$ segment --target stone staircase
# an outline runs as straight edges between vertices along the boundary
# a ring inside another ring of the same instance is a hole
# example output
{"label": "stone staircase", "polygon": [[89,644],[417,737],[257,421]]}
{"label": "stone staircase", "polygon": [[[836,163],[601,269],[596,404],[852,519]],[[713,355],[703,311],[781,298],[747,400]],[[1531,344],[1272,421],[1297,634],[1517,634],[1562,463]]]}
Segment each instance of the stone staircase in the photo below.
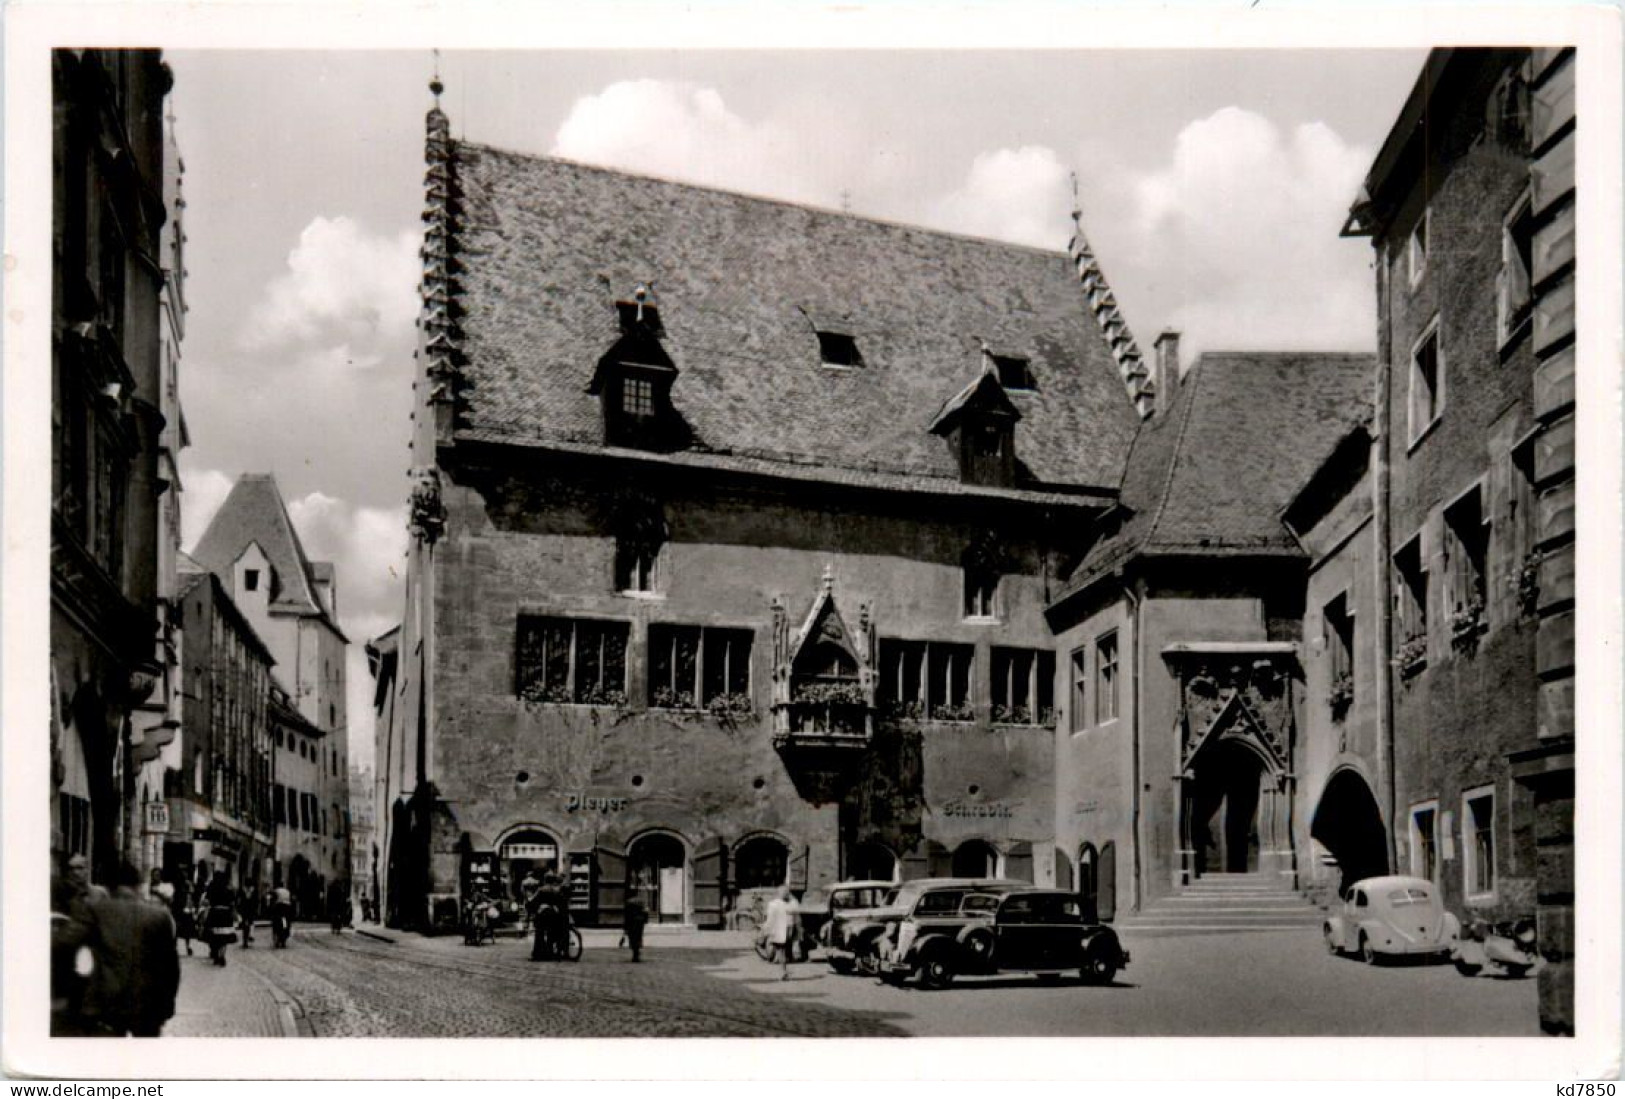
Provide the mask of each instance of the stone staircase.
{"label": "stone staircase", "polygon": [[1181,891],[1159,899],[1140,912],[1120,917],[1114,925],[1125,937],[1139,938],[1228,933],[1287,931],[1317,932],[1322,922],[1322,911],[1291,888],[1290,880],[1277,874],[1251,873],[1207,874]]}

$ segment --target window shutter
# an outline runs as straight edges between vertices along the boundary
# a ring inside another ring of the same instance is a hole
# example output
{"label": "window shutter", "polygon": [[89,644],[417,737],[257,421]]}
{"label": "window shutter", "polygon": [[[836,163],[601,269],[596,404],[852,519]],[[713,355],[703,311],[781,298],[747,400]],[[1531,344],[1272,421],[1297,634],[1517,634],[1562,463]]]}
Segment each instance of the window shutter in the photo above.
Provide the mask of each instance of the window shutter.
{"label": "window shutter", "polygon": [[725,846],[720,838],[713,838],[698,847],[693,860],[693,878],[692,909],[697,926],[704,928],[719,928],[723,926],[723,908],[722,899],[726,884]]}
{"label": "window shutter", "polygon": [[1019,841],[1012,845],[1005,857],[1005,877],[1030,883],[1034,882],[1034,869],[1032,845],[1026,841]]}
{"label": "window shutter", "polygon": [[600,845],[594,845],[593,854],[597,869],[596,894],[595,903],[598,926],[619,927],[623,924],[627,879],[625,853]]}

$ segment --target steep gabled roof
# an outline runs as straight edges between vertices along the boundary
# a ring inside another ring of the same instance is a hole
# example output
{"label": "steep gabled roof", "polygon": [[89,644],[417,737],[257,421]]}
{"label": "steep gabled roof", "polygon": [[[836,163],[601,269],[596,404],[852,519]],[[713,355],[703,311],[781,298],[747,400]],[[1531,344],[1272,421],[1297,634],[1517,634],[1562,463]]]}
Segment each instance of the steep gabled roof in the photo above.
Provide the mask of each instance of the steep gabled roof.
{"label": "steep gabled roof", "polygon": [[[1137,420],[1109,346],[1089,309],[1074,262],[1065,254],[953,235],[450,141],[459,192],[456,226],[459,437],[566,446],[601,446],[602,410],[588,390],[597,363],[621,335],[614,303],[644,284],[659,295],[663,347],[677,371],[671,399],[694,439],[690,451],[779,465],[957,483],[961,472],[947,446],[927,430],[945,402],[977,378],[984,344],[1027,356],[1039,385],[1010,397],[1022,415],[1015,446],[1031,477],[1024,487],[1107,488],[1115,485]],[[833,317],[858,344],[863,366],[835,370],[821,366],[816,319]]]}
{"label": "steep gabled roof", "polygon": [[996,411],[1018,421],[1022,414],[1010,399],[1008,392],[992,373],[985,371],[946,402],[931,424],[930,429],[933,434],[947,434],[967,408]]}
{"label": "steep gabled roof", "polygon": [[192,557],[205,568],[226,577],[232,575],[235,563],[250,544],[258,544],[275,573],[271,594],[273,608],[325,618],[325,612],[314,594],[314,575],[272,474],[245,474],[239,477],[192,552]]}
{"label": "steep gabled roof", "polygon": [[1282,510],[1312,474],[1332,444],[1370,416],[1375,360],[1374,355],[1343,353],[1212,352],[1202,355],[1170,393],[1158,394],[1171,405],[1141,426],[1130,452],[1120,494],[1119,524],[1091,548],[1061,595],[1064,599],[1135,556],[1153,554],[1232,555],[1301,555],[1301,550],[1280,519]]}

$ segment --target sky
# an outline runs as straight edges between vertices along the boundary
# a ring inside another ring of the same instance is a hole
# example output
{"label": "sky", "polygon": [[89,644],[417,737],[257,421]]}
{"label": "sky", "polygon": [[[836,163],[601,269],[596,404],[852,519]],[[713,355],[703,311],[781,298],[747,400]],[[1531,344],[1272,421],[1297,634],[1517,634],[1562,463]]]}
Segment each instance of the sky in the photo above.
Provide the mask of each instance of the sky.
{"label": "sky", "polygon": [[[1168,326],[1180,330],[1186,363],[1204,349],[1371,350],[1377,324],[1369,242],[1338,238],[1344,215],[1424,62],[1425,50],[1272,51],[449,51],[438,59],[453,134],[471,141],[1062,251],[1072,231],[1073,173],[1085,232],[1142,349]],[[188,304],[180,389],[192,445],[182,454],[183,545],[192,546],[240,473],[274,473],[310,557],[336,562],[340,623],[352,641],[348,671],[351,762],[372,763],[371,688],[362,643],[398,622],[403,594],[409,421],[421,225],[424,123],[435,60],[429,52],[189,51],[166,52],[177,81],[171,100],[185,171]]]}

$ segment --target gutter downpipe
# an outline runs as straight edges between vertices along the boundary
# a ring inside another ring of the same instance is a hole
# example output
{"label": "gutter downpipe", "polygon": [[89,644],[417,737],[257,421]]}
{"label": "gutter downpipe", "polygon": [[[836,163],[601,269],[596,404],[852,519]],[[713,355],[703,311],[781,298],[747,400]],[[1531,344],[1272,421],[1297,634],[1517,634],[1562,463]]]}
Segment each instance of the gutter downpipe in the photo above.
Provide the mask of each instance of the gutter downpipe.
{"label": "gutter downpipe", "polygon": [[1131,662],[1130,681],[1131,792],[1132,887],[1133,911],[1141,912],[1143,891],[1142,878],[1141,839],[1142,813],[1141,809],[1140,711],[1140,676],[1142,635],[1141,622],[1141,598],[1127,581],[1126,570],[1118,570],[1125,597],[1131,606],[1131,621],[1134,643],[1128,651]]}
{"label": "gutter downpipe", "polygon": [[1390,873],[1397,869],[1394,703],[1390,655],[1393,651],[1393,577],[1389,562],[1391,539],[1390,484],[1391,480],[1390,448],[1391,432],[1389,399],[1392,386],[1392,341],[1385,322],[1391,315],[1391,284],[1380,243],[1374,240],[1379,325],[1376,389],[1374,404],[1375,474],[1372,487],[1376,550],[1373,563],[1376,574],[1378,632],[1376,670],[1378,701],[1377,771],[1382,811],[1387,821],[1386,850]]}

